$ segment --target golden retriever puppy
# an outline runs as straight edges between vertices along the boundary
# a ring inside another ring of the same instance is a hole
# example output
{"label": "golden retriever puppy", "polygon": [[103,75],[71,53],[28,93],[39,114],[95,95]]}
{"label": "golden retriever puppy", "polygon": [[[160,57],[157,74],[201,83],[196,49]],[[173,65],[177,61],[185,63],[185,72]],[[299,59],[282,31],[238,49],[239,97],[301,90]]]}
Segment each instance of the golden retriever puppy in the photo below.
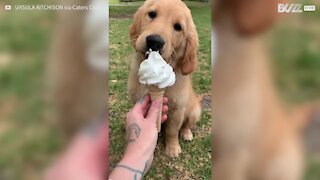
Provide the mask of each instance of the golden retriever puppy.
{"label": "golden retriever puppy", "polygon": [[176,75],[176,81],[174,85],[165,90],[165,96],[169,98],[169,112],[165,134],[166,142],[166,154],[171,157],[177,157],[181,152],[181,148],[179,144],[179,130],[184,140],[193,140],[193,135],[190,129],[200,117],[201,113],[200,100],[193,92],[190,74],[196,69],[197,59],[198,37],[191,13],[187,6],[180,0],[148,0],[139,8],[134,16],[134,22],[130,29],[130,38],[136,51],[136,57],[131,62],[128,85],[129,95],[134,103],[144,96],[147,92],[145,85],[139,83],[138,73],[139,65],[145,58],[146,51],[150,49],[160,52],[163,57],[173,68]]}

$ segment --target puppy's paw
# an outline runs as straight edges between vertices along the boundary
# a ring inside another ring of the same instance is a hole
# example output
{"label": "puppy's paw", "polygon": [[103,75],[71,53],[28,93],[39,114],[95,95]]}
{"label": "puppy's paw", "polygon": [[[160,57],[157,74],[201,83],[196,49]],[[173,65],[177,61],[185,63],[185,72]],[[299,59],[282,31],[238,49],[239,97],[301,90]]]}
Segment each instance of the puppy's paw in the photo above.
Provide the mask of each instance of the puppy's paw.
{"label": "puppy's paw", "polygon": [[166,155],[172,158],[177,157],[178,157],[181,152],[181,148],[179,144],[177,145],[167,145],[165,149],[165,151]]}
{"label": "puppy's paw", "polygon": [[181,130],[181,134],[184,140],[188,141],[192,141],[193,137],[193,135],[190,129],[188,127],[187,129],[183,129]]}

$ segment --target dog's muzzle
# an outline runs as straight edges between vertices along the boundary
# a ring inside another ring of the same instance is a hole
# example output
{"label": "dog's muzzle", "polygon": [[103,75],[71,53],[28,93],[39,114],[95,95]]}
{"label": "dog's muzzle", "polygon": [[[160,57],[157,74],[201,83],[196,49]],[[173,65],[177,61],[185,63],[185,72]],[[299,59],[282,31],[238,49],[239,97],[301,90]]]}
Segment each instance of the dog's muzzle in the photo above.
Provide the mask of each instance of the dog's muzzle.
{"label": "dog's muzzle", "polygon": [[162,50],[165,43],[165,41],[160,37],[162,36],[156,35],[150,35],[146,37],[146,50],[147,52],[150,48],[153,51],[160,51]]}

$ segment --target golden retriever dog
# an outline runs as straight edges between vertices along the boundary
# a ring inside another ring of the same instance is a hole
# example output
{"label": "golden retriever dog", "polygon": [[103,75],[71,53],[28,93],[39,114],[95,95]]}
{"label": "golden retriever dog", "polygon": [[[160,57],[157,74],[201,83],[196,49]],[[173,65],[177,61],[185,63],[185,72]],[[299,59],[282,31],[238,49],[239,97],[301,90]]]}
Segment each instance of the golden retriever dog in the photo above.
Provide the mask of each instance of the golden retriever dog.
{"label": "golden retriever dog", "polygon": [[216,53],[213,68],[213,84],[212,88],[213,114],[213,179],[218,180],[298,180],[303,178],[303,150],[301,142],[301,131],[304,125],[304,120],[308,118],[312,109],[308,106],[295,109],[288,109],[277,95],[277,91],[273,83],[268,54],[263,42],[264,33],[276,19],[277,1],[271,0],[259,0],[255,1],[245,0],[215,0],[213,4],[213,27],[216,40]]}
{"label": "golden retriever dog", "polygon": [[140,63],[146,58],[146,51],[150,49],[160,52],[163,57],[173,68],[176,75],[176,81],[174,85],[165,90],[165,96],[169,98],[168,107],[169,105],[169,112],[165,134],[166,144],[166,154],[171,157],[177,157],[181,152],[181,148],[179,144],[179,130],[184,140],[193,140],[193,135],[190,129],[199,120],[201,113],[200,100],[193,92],[190,74],[196,69],[197,59],[198,37],[191,13],[187,6],[180,0],[147,0],[137,11],[134,16],[134,21],[130,29],[130,38],[136,52],[135,59],[131,60],[131,64],[128,85],[129,95],[135,103],[147,93],[146,86],[139,83],[138,71]]}

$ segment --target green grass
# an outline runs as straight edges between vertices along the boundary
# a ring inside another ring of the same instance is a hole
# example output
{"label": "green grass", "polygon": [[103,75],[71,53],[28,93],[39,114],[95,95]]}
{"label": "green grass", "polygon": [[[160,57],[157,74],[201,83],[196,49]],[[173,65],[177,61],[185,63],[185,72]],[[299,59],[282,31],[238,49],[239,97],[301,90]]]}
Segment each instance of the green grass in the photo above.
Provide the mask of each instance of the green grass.
{"label": "green grass", "polygon": [[309,160],[308,158],[307,167],[308,167],[307,170],[305,178],[305,180],[316,180],[320,179],[320,171],[319,173],[320,168],[320,164],[319,159],[317,160],[315,160],[311,158]]}
{"label": "green grass", "polygon": [[43,99],[44,81],[44,59],[46,58],[49,38],[52,31],[53,14],[48,12],[21,12],[13,11],[9,13],[2,13],[0,16],[0,55],[6,54],[10,54],[10,61],[8,65],[0,66],[0,142],[1,146],[0,151],[0,178],[9,179],[35,179],[39,178],[40,172],[48,161],[53,153],[60,147],[59,136],[56,134],[57,130],[52,127],[45,120],[43,113],[46,107]]}
{"label": "green grass", "polygon": [[[110,17],[114,17],[110,21],[110,48],[109,52],[110,60],[109,96],[110,132],[110,162],[111,170],[121,158],[125,145],[125,131],[124,127],[125,117],[131,106],[127,92],[127,84],[129,65],[130,60],[134,60],[132,56],[134,51],[130,43],[128,34],[129,26],[132,22],[132,14],[136,11],[137,7],[110,7]],[[191,142],[185,142],[181,140],[182,153],[179,158],[173,159],[167,157],[164,153],[164,136],[162,133],[159,139],[152,167],[148,173],[145,179],[210,179],[211,175],[211,124],[210,109],[204,109],[200,122],[198,123],[194,133],[195,139]],[[192,11],[194,20],[199,34],[200,44],[198,55],[199,67],[193,75],[193,86],[197,94],[210,94],[211,75],[210,64],[210,45],[211,19],[210,6],[205,6],[202,4],[194,3],[189,7]]]}
{"label": "green grass", "polygon": [[120,2],[120,0],[109,0],[109,4],[119,4]]}
{"label": "green grass", "polygon": [[309,25],[304,25],[304,28],[294,28],[290,26],[283,26],[276,29],[275,36],[275,41],[273,46],[273,50],[275,55],[275,61],[274,66],[276,70],[275,74],[280,91],[283,97],[287,100],[297,102],[311,100],[320,97],[320,60],[319,41],[320,35],[315,33],[316,31],[309,29]]}

